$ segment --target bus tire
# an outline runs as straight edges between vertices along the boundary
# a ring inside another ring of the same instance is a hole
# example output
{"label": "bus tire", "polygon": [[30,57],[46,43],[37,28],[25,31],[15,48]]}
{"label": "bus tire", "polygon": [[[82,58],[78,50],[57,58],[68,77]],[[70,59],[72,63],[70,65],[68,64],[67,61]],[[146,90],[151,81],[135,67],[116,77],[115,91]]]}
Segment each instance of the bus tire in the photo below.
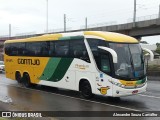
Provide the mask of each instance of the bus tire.
{"label": "bus tire", "polygon": [[80,83],[80,89],[81,93],[84,98],[89,99],[93,97],[93,96],[90,83],[86,80],[81,82]]}
{"label": "bus tire", "polygon": [[21,83],[22,78],[20,72],[18,71],[17,70],[15,74],[15,78],[19,84],[20,83]]}
{"label": "bus tire", "polygon": [[28,73],[24,73],[23,77],[23,81],[22,81],[24,86],[27,88],[31,87],[30,77]]}

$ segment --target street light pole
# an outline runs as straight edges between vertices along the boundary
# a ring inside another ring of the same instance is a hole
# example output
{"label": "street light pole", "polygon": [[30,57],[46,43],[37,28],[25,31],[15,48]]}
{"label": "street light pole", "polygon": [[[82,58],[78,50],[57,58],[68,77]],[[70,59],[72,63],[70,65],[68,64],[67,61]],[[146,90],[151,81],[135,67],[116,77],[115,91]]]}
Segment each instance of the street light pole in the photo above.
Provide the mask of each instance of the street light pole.
{"label": "street light pole", "polygon": [[11,37],[11,24],[9,24],[9,37]]}
{"label": "street light pole", "polygon": [[46,0],[46,33],[48,33],[48,0]]}
{"label": "street light pole", "polygon": [[160,19],[160,4],[159,7],[159,16],[158,16]]}
{"label": "street light pole", "polygon": [[88,26],[87,25],[87,16],[85,19],[85,28],[87,31]]}
{"label": "street light pole", "polygon": [[133,21],[133,27],[135,27],[136,17],[136,0],[134,0],[134,8]]}
{"label": "street light pole", "polygon": [[66,32],[66,14],[64,14],[64,32]]}

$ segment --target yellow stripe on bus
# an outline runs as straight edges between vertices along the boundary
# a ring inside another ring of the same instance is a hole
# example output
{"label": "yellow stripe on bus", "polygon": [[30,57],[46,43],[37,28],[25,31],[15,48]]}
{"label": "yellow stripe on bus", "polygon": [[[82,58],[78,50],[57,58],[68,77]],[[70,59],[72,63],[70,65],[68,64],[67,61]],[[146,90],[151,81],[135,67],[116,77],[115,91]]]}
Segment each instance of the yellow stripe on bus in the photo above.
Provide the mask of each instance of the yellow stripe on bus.
{"label": "yellow stripe on bus", "polygon": [[138,40],[132,37],[125,35],[117,33],[108,32],[94,31],[85,31],[84,34],[87,35],[91,35],[100,37],[106,40],[107,41],[113,42],[117,42],[126,43],[124,42],[129,43],[138,43]]}
{"label": "yellow stripe on bus", "polygon": [[62,37],[62,34],[46,34],[48,35],[44,35],[35,37],[20,39],[10,40],[5,41],[5,43],[9,43],[20,42],[27,42],[40,41],[46,41],[57,40]]}

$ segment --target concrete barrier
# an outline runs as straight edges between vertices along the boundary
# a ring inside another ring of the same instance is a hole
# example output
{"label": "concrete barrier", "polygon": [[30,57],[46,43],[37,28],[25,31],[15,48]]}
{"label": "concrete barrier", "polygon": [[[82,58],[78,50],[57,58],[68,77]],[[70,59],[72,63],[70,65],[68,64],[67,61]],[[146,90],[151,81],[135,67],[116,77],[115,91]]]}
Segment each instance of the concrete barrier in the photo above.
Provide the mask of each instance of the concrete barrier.
{"label": "concrete barrier", "polygon": [[150,80],[153,81],[160,81],[160,76],[155,76],[157,77],[153,76],[147,76],[147,78],[150,82]]}

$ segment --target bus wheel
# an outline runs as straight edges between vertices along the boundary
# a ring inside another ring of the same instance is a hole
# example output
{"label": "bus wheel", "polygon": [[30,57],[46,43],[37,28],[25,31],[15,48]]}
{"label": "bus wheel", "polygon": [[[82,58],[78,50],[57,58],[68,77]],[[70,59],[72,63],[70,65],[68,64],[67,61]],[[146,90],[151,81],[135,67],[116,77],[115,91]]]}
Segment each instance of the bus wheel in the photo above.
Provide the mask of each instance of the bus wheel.
{"label": "bus wheel", "polygon": [[30,77],[28,73],[25,73],[23,76],[23,85],[28,88],[29,87],[31,87]]}
{"label": "bus wheel", "polygon": [[15,75],[15,77],[18,83],[21,83],[21,78],[22,80],[20,72],[17,71]]}
{"label": "bus wheel", "polygon": [[90,84],[88,81],[83,81],[80,85],[80,87],[81,93],[83,97],[89,99],[93,97],[93,96]]}

